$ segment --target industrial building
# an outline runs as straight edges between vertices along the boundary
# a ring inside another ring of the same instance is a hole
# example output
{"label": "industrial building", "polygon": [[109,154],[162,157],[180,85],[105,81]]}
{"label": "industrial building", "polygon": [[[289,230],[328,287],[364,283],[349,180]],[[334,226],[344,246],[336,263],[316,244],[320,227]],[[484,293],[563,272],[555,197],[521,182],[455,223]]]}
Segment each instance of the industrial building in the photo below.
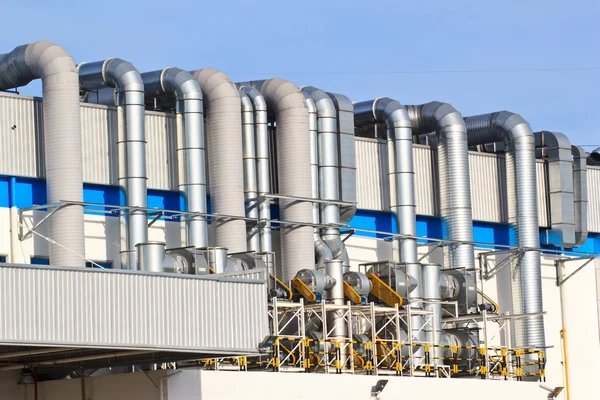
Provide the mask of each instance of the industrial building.
{"label": "industrial building", "polygon": [[[226,73],[209,68],[187,71],[172,66],[158,71],[139,71],[128,59],[74,60],[62,46],[43,41],[8,49],[0,57],[0,389],[2,399],[146,399],[279,398],[286,399],[435,397],[470,399],[538,398],[585,399],[600,397],[594,378],[600,373],[599,277],[600,227],[600,149],[589,154],[551,127],[531,127],[517,111],[490,110],[488,114],[468,116],[443,101],[409,106],[399,98],[356,99],[310,86],[300,87],[282,78],[233,83]],[[17,89],[41,78],[43,98],[22,97]]]}

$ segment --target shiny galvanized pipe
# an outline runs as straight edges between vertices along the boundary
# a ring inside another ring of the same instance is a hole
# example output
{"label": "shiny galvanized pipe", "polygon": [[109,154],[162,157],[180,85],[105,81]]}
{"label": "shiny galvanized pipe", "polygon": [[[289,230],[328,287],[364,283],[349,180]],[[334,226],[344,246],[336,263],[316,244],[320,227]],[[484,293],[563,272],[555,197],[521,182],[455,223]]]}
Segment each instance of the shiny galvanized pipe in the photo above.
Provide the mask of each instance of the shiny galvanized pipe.
{"label": "shiny galvanized pipe", "polygon": [[[534,136],[529,125],[520,115],[506,111],[502,111],[465,118],[469,145],[476,145],[504,141],[506,148],[506,168],[509,223],[516,231],[518,245],[522,248],[540,248],[539,230]],[[511,268],[513,300],[513,313],[538,313],[543,312],[540,252],[536,250],[526,250],[517,265]],[[540,315],[515,321],[515,338],[517,347],[545,347],[544,318]]]}
{"label": "shiny galvanized pipe", "polygon": [[248,250],[258,252],[260,251],[260,237],[257,230],[256,222],[259,216],[257,199],[258,195],[257,180],[257,166],[255,142],[254,108],[250,99],[243,90],[239,90],[242,110],[242,129],[243,151],[244,181],[244,193],[246,205],[246,217],[253,219],[255,221],[247,221],[247,242]]}
{"label": "shiny galvanized pipe", "polygon": [[[416,236],[416,207],[414,191],[414,176],[411,120],[407,112],[399,102],[388,98],[378,98],[374,100],[354,103],[355,124],[359,126],[375,122],[386,123],[387,133],[388,156],[390,160],[390,184],[395,193],[391,203],[391,211],[397,216],[399,233],[405,235]],[[416,238],[400,239],[400,262],[414,263],[418,262]],[[407,271],[409,275],[414,276],[411,272]]]}
{"label": "shiny galvanized pipe", "polygon": [[[319,158],[318,131],[318,115],[316,103],[307,92],[303,92],[309,115],[309,130],[311,157],[311,180],[312,186],[311,197],[315,199],[320,199],[320,193]],[[316,261],[316,268],[319,269],[325,268],[325,263],[333,259],[332,251],[322,239],[320,233],[320,229],[314,226],[313,231],[313,238]],[[318,225],[321,221],[321,212],[319,203],[312,203],[312,222]]]}
{"label": "shiny galvanized pipe", "polygon": [[596,166],[600,165],[600,147],[599,147],[588,153],[587,158],[587,165],[591,165]]}
{"label": "shiny galvanized pipe", "polygon": [[[119,169],[119,184],[125,196],[126,206],[147,208],[146,142],[144,125],[145,121],[144,86],[140,73],[131,63],[117,58],[110,58],[103,61],[79,64],[77,68],[79,75],[80,87],[85,90],[95,90],[105,87],[111,87],[116,89],[115,96],[119,124],[118,137]],[[129,210],[122,220],[125,231],[122,236],[121,257],[122,269],[156,270],[155,266],[137,264],[135,248],[138,243],[144,243],[148,241],[148,222],[146,210]]]}
{"label": "shiny galvanized pipe", "polygon": [[586,153],[581,147],[573,145],[571,150],[573,157],[573,174],[575,229],[575,247],[583,245],[588,237],[588,187],[587,174]]}
{"label": "shiny galvanized pipe", "polygon": [[[207,214],[207,198],[205,162],[205,141],[203,115],[203,102],[201,89],[198,83],[189,72],[176,68],[169,67],[165,69],[142,74],[146,97],[153,97],[163,94],[174,94],[176,101],[177,149],[179,178],[178,187],[185,199],[186,211]],[[205,216],[188,216],[185,221],[186,231],[186,245],[198,248],[208,247],[207,220]]]}
{"label": "shiny galvanized pipe", "polygon": [[536,142],[536,148],[545,148],[546,158],[549,200],[550,209],[549,216],[551,227],[547,232],[549,244],[561,247],[573,247],[575,243],[575,215],[574,210],[573,163],[571,144],[567,136],[559,132],[542,131],[534,134]]}
{"label": "shiny galvanized pipe", "polygon": [[[77,71],[72,58],[61,46],[45,41],[41,41],[17,47],[9,53],[0,54],[0,91],[26,85],[34,79],[42,78],[44,121],[45,177],[48,203],[55,203],[62,200],[79,202],[83,201],[82,148],[79,97],[79,87]],[[85,256],[83,208],[79,206],[69,206],[56,212],[49,221],[49,237],[71,251],[54,244],[49,243],[49,257],[51,265],[76,267],[85,267],[85,260],[80,256]]]}
{"label": "shiny galvanized pipe", "polygon": [[[463,116],[449,104],[435,101],[421,105],[406,106],[407,110],[412,122],[412,131],[413,135],[427,134],[435,131],[434,139],[437,143],[438,153],[438,165],[440,196],[440,209],[443,225],[443,232],[447,238],[454,241],[473,242],[473,229],[470,180],[468,157],[467,131]],[[469,243],[447,246],[448,262],[444,268],[464,268],[468,271],[474,271],[475,266],[473,245]],[[473,277],[475,272],[469,272]]]}
{"label": "shiny galvanized pipe", "polygon": [[[261,93],[255,88],[245,86],[240,88],[248,97],[251,101],[254,109],[254,124],[257,167],[257,182],[258,194],[262,196],[271,193],[270,174],[269,145],[269,138],[267,108],[265,100]],[[260,248],[262,252],[269,253],[273,251],[272,245],[271,226],[271,214],[270,210],[271,200],[265,199],[258,205],[258,212],[262,225],[260,231]],[[267,262],[269,271],[273,273],[274,262],[270,256]]]}
{"label": "shiny galvanized pipe", "polygon": [[[241,109],[240,95],[236,87],[230,79],[223,73],[210,68],[206,68],[192,72],[193,77],[198,81],[202,90],[206,106],[208,162],[209,168],[209,187],[212,209],[212,213],[243,217],[245,213],[243,185],[243,155]],[[213,236],[215,246],[225,247],[232,253],[243,252],[247,251],[246,234],[246,225],[244,220],[221,219],[213,221]]]}
{"label": "shiny galvanized pipe", "polygon": [[[261,93],[264,97],[269,107],[275,112],[277,135],[277,156],[279,187],[279,194],[288,196],[311,197],[310,148],[310,141],[308,127],[308,111],[304,101],[304,97],[293,83],[279,78],[275,78],[259,83]],[[301,226],[286,226],[281,228],[281,248],[282,270],[281,279],[285,282],[294,278],[298,271],[305,269],[314,269],[313,231],[311,227]],[[284,199],[279,199],[282,220],[304,223],[310,223],[312,219],[310,203]]]}

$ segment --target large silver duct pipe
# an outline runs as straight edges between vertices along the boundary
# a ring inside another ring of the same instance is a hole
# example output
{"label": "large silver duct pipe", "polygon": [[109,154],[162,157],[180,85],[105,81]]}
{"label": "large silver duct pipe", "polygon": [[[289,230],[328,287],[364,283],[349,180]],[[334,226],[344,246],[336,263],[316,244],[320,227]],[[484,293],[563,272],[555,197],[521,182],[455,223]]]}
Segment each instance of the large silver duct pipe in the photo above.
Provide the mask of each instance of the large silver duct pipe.
{"label": "large silver duct pipe", "polygon": [[[386,126],[390,181],[390,187],[395,194],[391,200],[391,211],[397,218],[399,234],[410,236],[410,238],[400,238],[400,261],[406,264],[406,273],[417,281],[417,287],[407,295],[413,309],[423,307],[419,301],[423,296],[423,291],[421,279],[421,266],[418,262],[416,235],[416,207],[414,191],[414,179],[413,150],[411,120],[406,109],[397,101],[387,98],[378,98],[374,100],[355,103],[354,108],[355,125],[359,126],[376,122],[385,122]],[[423,334],[422,330],[423,320],[422,316],[412,316],[411,321],[413,335],[417,341],[423,341]]]}
{"label": "large silver duct pipe", "polygon": [[[318,115],[316,103],[307,92],[302,92],[305,97],[305,102],[308,110],[309,120],[310,153],[311,161],[311,197],[315,199],[320,198],[319,154],[318,133]],[[319,227],[313,227],[313,238],[317,269],[325,269],[325,263],[333,259],[332,251],[322,239],[320,233]],[[312,220],[313,224],[320,224],[321,220],[321,212],[319,203],[312,203]]]}
{"label": "large silver duct pipe", "polygon": [[257,230],[256,222],[259,216],[257,199],[258,195],[257,178],[257,165],[255,141],[254,107],[251,100],[244,91],[240,90],[242,118],[243,161],[244,173],[244,194],[246,206],[246,217],[254,219],[254,221],[247,221],[247,244],[248,250],[258,252],[260,251],[260,237]]}
{"label": "large silver duct pipe", "polygon": [[[337,113],[338,143],[339,163],[338,167],[339,171],[340,199],[345,202],[354,203],[354,205],[342,206],[340,210],[340,222],[345,225],[352,219],[356,211],[356,159],[355,138],[354,115],[354,108],[352,102],[347,96],[340,94],[327,92],[328,96],[332,99]],[[343,265],[349,265],[345,261]]]}
{"label": "large silver duct pipe", "polygon": [[[42,79],[44,122],[45,173],[47,196],[47,203],[55,203],[61,200],[83,202],[82,151],[78,77],[76,68],[72,58],[61,46],[45,41],[40,41],[17,47],[9,53],[0,54],[0,91],[26,85],[31,81],[38,78]],[[84,229],[83,210],[82,206],[70,206],[57,211],[49,221],[49,236],[60,245],[49,243],[49,264],[61,266],[85,267]]]}
{"label": "large silver duct pipe", "polygon": [[589,153],[587,155],[587,165],[597,166],[600,165],[600,146]]}
{"label": "large silver duct pipe", "polygon": [[[308,111],[304,101],[304,97],[293,83],[279,78],[273,78],[260,83],[260,91],[266,101],[268,106],[274,110],[275,114],[277,134],[277,156],[279,187],[279,193],[283,195],[309,198],[311,195],[310,152],[310,144],[308,128]],[[293,279],[299,270],[314,268],[314,254],[312,228],[308,226],[281,226],[281,247],[282,271],[281,278],[284,282]],[[282,198],[279,202],[282,220],[304,223],[311,223],[311,207],[310,203]]]}
{"label": "large silver duct pipe", "polygon": [[[176,68],[171,67],[156,71],[143,73],[142,77],[145,88],[145,95],[154,97],[164,94],[174,95],[176,102],[177,150],[179,178],[178,187],[185,197],[186,211],[207,214],[207,199],[205,161],[205,142],[203,116],[203,101],[201,89],[198,83],[189,72]],[[186,231],[186,245],[198,248],[208,248],[207,221],[206,216],[188,216],[185,221]]]}
{"label": "large silver duct pipe", "polygon": [[407,110],[412,122],[412,131],[413,135],[427,134],[431,132],[436,132],[434,137],[438,150],[438,165],[440,196],[440,209],[443,225],[443,230],[448,239],[465,243],[448,246],[449,265],[443,267],[448,268],[465,268],[474,279],[475,266],[473,242],[473,230],[467,136],[467,129],[462,115],[449,104],[435,101],[423,105],[407,106]]}
{"label": "large silver duct pipe", "polygon": [[[251,101],[254,109],[254,123],[257,171],[257,182],[258,194],[262,196],[271,193],[270,174],[269,147],[269,138],[267,108],[265,100],[261,93],[255,88],[245,86],[240,89],[246,94]],[[273,251],[272,245],[271,228],[271,213],[270,209],[271,201],[264,198],[258,206],[259,217],[261,221],[260,236],[260,248],[262,252],[269,253]],[[267,261],[269,272],[273,273],[273,261],[270,257]]]}
{"label": "large silver duct pipe", "polygon": [[547,239],[550,244],[561,247],[573,247],[575,243],[574,189],[573,182],[574,174],[571,144],[567,136],[559,132],[542,131],[534,134],[537,148],[545,148],[550,209],[549,216],[551,227],[547,232]]}
{"label": "large silver duct pipe", "polygon": [[[192,72],[193,77],[199,82],[205,101],[206,109],[209,176],[209,187],[212,209],[212,213],[241,217],[245,216],[243,185],[243,155],[241,109],[240,95],[236,87],[230,79],[223,73],[210,68],[206,68]],[[220,219],[213,222],[213,237],[215,246],[225,247],[232,253],[243,252],[247,251],[245,221],[237,219]]]}
{"label": "large silver duct pipe", "polygon": [[583,245],[587,239],[588,233],[588,187],[587,174],[586,153],[580,146],[572,146],[573,164],[573,173],[575,229],[575,247]]}
{"label": "large silver duct pipe", "polygon": [[[335,104],[328,94],[323,91],[313,87],[304,87],[300,89],[305,96],[313,100],[315,104],[317,113],[317,126],[318,168],[319,172],[318,181],[318,197],[323,200],[340,202],[340,184],[337,112]],[[321,238],[330,250],[333,259],[342,261],[345,271],[350,267],[346,249],[342,241],[339,228],[329,227],[323,229]],[[326,225],[340,225],[340,208],[338,204],[324,204],[321,208],[321,222]]]}
{"label": "large silver duct pipe", "polygon": [[[77,68],[79,75],[79,84],[82,89],[91,91],[107,87],[115,88],[115,101],[119,121],[118,140],[119,166],[119,184],[125,196],[126,206],[147,208],[146,145],[144,122],[145,114],[144,99],[144,85],[140,73],[131,63],[118,58],[110,58],[103,61],[79,64]],[[122,236],[121,255],[121,268],[128,269],[156,270],[155,266],[139,265],[136,260],[136,244],[148,242],[148,222],[146,210],[129,209],[122,221],[124,232]]]}
{"label": "large silver duct pipe", "polygon": [[[540,249],[539,232],[535,154],[535,140],[529,124],[519,115],[508,111],[503,111],[465,118],[469,145],[476,145],[504,141],[506,148],[506,165],[509,223],[515,228],[519,247],[526,250],[517,264],[511,268],[513,303],[513,313],[541,313],[543,309],[541,287],[540,251],[531,249]],[[538,315],[515,321],[515,339],[517,347],[545,347],[544,317]]]}
{"label": "large silver duct pipe", "polygon": [[[359,126],[377,122],[386,124],[389,163],[390,167],[389,175],[391,188],[395,194],[390,206],[398,221],[398,229],[400,234],[416,237],[416,207],[414,191],[414,176],[411,120],[406,110],[398,101],[387,98],[378,98],[374,100],[355,103],[354,108],[355,124]],[[408,263],[418,263],[416,238],[400,238],[400,261]],[[410,276],[420,275],[420,266],[419,273],[415,275],[407,271]]]}

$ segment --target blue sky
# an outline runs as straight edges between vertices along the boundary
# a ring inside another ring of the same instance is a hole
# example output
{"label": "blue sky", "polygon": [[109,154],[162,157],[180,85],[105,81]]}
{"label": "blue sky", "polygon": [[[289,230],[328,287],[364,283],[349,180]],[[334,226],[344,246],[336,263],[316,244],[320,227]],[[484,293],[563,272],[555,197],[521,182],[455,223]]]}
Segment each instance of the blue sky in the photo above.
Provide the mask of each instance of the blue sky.
{"label": "blue sky", "polygon": [[[600,128],[595,121],[599,115],[600,55],[597,44],[600,37],[600,2],[592,0],[448,1],[340,1],[336,0],[272,1],[125,1],[55,1],[56,5],[37,0],[24,2],[0,0],[0,52],[10,51],[17,45],[43,39],[62,44],[77,62],[120,57],[134,63],[139,70],[148,71],[170,66],[191,69],[210,67],[221,69],[236,81],[280,76],[301,85],[311,85],[348,95],[354,102],[381,96],[392,97],[407,105],[436,100],[450,102],[465,116],[505,109],[520,113],[535,129],[563,131],[577,144],[600,144]],[[40,94],[40,84],[33,84],[22,90],[23,94]]]}

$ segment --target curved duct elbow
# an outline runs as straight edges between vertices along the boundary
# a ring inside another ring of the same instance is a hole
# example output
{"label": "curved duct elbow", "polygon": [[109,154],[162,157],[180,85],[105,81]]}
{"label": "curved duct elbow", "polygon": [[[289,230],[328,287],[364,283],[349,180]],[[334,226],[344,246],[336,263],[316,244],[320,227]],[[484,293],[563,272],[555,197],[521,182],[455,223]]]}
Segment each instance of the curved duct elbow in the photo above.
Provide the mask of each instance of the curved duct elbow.
{"label": "curved duct elbow", "polygon": [[[209,177],[209,187],[212,209],[214,213],[243,218],[245,213],[243,188],[242,137],[241,105],[240,96],[236,87],[226,74],[210,68],[205,68],[191,72],[200,85],[205,101],[206,110]],[[243,252],[247,251],[245,221],[241,219],[220,219],[213,221],[213,236],[215,245],[228,248],[231,253]]]}
{"label": "curved duct elbow", "polygon": [[600,147],[599,147],[588,153],[587,158],[587,165],[598,166],[600,165]]}
{"label": "curved duct elbow", "polygon": [[[41,41],[17,47],[9,53],[0,54],[0,91],[25,85],[34,79],[42,78],[44,121],[45,177],[48,203],[55,203],[61,201],[83,202],[82,151],[78,75],[73,59],[61,46],[45,41]],[[58,244],[49,243],[50,264],[61,266],[85,267],[85,258],[83,207],[79,206],[71,206],[58,210],[49,220],[49,237]]]}
{"label": "curved duct elbow", "polygon": [[400,239],[400,262],[416,263],[418,259],[417,255],[416,230],[416,207],[414,191],[414,176],[412,134],[412,122],[407,112],[399,102],[388,98],[379,98],[375,100],[354,103],[354,110],[355,124],[359,126],[376,122],[386,123],[388,154],[390,168],[391,210],[398,218],[399,234],[413,237]]}
{"label": "curved duct elbow", "polygon": [[458,268],[464,268],[468,271],[474,271],[475,267],[473,241],[471,195],[466,124],[461,114],[449,104],[435,101],[426,104],[406,107],[412,122],[413,135],[421,135],[435,132],[434,137],[438,150],[438,165],[440,196],[440,209],[444,234],[451,240],[466,243],[449,246],[449,264],[445,267]]}
{"label": "curved duct elbow", "polygon": [[[178,173],[179,172],[178,186],[185,199],[185,207],[188,212],[207,214],[207,199],[205,161],[205,143],[203,115],[203,98],[199,84],[190,73],[181,69],[172,67],[142,74],[146,97],[152,97],[164,94],[174,94],[176,102],[176,121],[178,134],[177,143]],[[186,245],[201,248],[208,247],[207,226],[206,216],[202,215],[185,216],[186,235]]]}
{"label": "curved duct elbow", "polygon": [[[279,78],[265,80],[260,86],[260,91],[267,103],[268,107],[274,109],[277,126],[277,158],[279,186],[279,193],[290,196],[311,197],[310,146],[308,119],[308,110],[304,102],[304,97],[293,83]],[[287,281],[293,279],[297,272],[303,269],[313,268],[314,262],[313,232],[311,226],[281,226],[282,258],[282,280]],[[280,199],[280,210],[283,221],[310,223],[312,219],[311,205],[306,202]]]}
{"label": "curved duct elbow", "polygon": [[563,133],[543,131],[535,133],[536,147],[545,148],[547,174],[549,198],[549,217],[551,225],[551,229],[547,231],[547,239],[550,244],[561,247],[573,247],[575,243],[574,181],[574,163],[570,141]]}
{"label": "curved duct elbow", "polygon": [[573,164],[573,174],[575,229],[575,247],[583,245],[587,239],[588,233],[588,189],[586,157],[586,152],[580,147],[576,146],[572,146]]}
{"label": "curved duct elbow", "polygon": [[[523,249],[539,249],[539,230],[534,136],[529,125],[520,115],[506,111],[502,111],[465,118],[469,145],[476,145],[504,141],[506,148],[506,170],[508,193],[513,193],[515,197],[508,200],[508,209],[509,223],[515,228],[518,246]],[[512,278],[513,313],[543,313],[540,256],[539,250],[529,250],[524,252],[517,265],[511,266]],[[545,347],[545,342],[543,317],[539,315],[515,321],[516,344],[520,347]]]}
{"label": "curved duct elbow", "polygon": [[149,265],[140,265],[136,259],[136,245],[148,242],[147,211],[135,207],[147,208],[146,140],[145,131],[144,85],[140,73],[131,63],[118,58],[111,58],[103,61],[79,64],[77,68],[79,75],[79,84],[82,89],[91,91],[106,87],[115,88],[115,103],[118,110],[120,128],[118,133],[119,173],[119,184],[125,196],[126,205],[133,208],[127,210],[123,219],[124,232],[122,236],[121,255],[122,269],[136,269],[154,271],[161,267]]}

